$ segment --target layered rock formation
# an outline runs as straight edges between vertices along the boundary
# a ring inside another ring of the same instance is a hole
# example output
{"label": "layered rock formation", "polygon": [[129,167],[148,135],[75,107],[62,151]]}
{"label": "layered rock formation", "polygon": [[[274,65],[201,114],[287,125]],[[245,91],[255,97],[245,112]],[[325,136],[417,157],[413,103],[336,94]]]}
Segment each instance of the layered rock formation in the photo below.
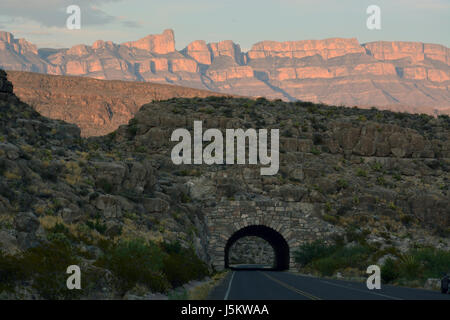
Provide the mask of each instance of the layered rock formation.
{"label": "layered rock formation", "polygon": [[161,35],[150,35],[139,40],[118,44],[107,41],[96,41],[92,46],[78,45],[71,48],[58,50],[44,49],[37,50],[35,46],[22,39],[17,40],[9,33],[0,31],[0,67],[11,70],[33,71],[58,75],[76,75],[102,79],[133,80],[177,84],[190,87],[249,96],[260,96],[291,101],[298,100],[353,106],[370,107],[374,106],[389,109],[432,114],[450,113],[450,100],[449,87],[450,83],[449,48],[441,45],[415,42],[383,41],[361,44],[355,39],[336,38],[321,40],[289,41],[285,42],[267,41],[258,42],[247,52],[242,52],[239,45],[229,40],[208,44],[204,41],[194,41],[181,51],[175,50],[175,39],[173,30],[165,30]]}
{"label": "layered rock formation", "polygon": [[172,85],[141,82],[119,81],[109,81],[69,76],[56,76],[16,71],[8,71],[8,78],[14,86],[14,93],[23,101],[31,105],[36,110],[43,115],[50,118],[63,120],[77,125],[81,130],[82,136],[95,136],[104,135],[113,131],[120,125],[127,123],[136,113],[142,104],[155,100],[163,100],[178,97],[184,97],[188,98],[197,97],[218,96],[223,94]]}

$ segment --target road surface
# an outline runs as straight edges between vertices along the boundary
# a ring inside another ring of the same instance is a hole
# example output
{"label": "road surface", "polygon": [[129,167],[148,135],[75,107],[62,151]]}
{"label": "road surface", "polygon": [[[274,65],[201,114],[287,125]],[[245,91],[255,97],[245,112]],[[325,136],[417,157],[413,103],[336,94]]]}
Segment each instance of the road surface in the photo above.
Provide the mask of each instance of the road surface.
{"label": "road surface", "polygon": [[333,300],[437,300],[446,299],[450,300],[450,294],[442,294],[437,291],[401,287],[386,285],[382,285],[380,290],[371,290],[367,289],[366,284],[362,283],[340,280],[319,278],[294,274],[287,272],[268,271],[263,269],[259,270],[242,270],[232,270],[223,281],[211,294],[209,298],[215,300]]}

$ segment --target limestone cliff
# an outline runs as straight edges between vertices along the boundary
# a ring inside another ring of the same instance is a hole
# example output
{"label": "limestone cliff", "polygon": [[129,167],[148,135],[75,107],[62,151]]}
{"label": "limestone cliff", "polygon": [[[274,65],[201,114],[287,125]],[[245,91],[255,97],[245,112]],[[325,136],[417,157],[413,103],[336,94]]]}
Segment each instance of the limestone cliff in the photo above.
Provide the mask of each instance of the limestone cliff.
{"label": "limestone cliff", "polygon": [[248,52],[242,52],[239,45],[230,40],[211,43],[199,40],[191,42],[184,50],[176,51],[174,31],[166,30],[161,34],[149,35],[141,39],[120,44],[100,40],[95,42],[91,46],[83,44],[67,49],[40,49],[23,39],[16,40],[11,33],[0,32],[0,67],[11,70],[31,71],[59,75],[75,75],[110,80],[143,81],[176,84],[189,87],[249,96],[259,96],[290,101],[301,100],[351,106],[391,108],[430,114],[447,114],[450,107],[450,49],[441,45],[416,42],[383,41],[361,44],[356,39],[333,38],[322,40],[278,41],[262,41],[254,44]]}

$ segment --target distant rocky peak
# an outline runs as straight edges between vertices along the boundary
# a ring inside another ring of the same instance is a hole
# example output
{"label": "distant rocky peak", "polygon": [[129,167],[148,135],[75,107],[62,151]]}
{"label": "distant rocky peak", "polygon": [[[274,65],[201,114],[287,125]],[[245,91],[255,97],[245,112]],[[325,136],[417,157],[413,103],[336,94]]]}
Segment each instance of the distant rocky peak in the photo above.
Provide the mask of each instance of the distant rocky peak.
{"label": "distant rocky peak", "polygon": [[14,35],[12,33],[4,31],[0,31],[0,41],[11,43],[12,43],[14,39]]}
{"label": "distant rocky peak", "polygon": [[38,54],[38,52],[37,47],[33,44],[29,42],[24,39],[15,39],[13,34],[10,33],[5,31],[0,31],[0,50],[5,50],[7,46],[14,51],[19,54],[25,54],[27,53]]}
{"label": "distant rocky peak", "polygon": [[112,50],[115,49],[116,45],[111,41],[108,41],[98,40],[94,42],[92,46],[92,49],[96,50],[99,49],[108,49]]}
{"label": "distant rocky peak", "polygon": [[224,40],[226,41],[222,41],[215,43],[211,43],[208,45],[212,53],[213,57],[224,56],[228,56],[232,58],[236,63],[241,64],[242,64],[242,54],[241,50],[240,45],[237,44],[230,40]]}
{"label": "distant rocky peak", "polygon": [[199,63],[202,64],[206,65],[210,65],[212,62],[212,54],[208,46],[204,40],[198,40],[191,42],[186,48],[181,51],[183,54],[193,59]]}
{"label": "distant rocky peak", "polygon": [[133,48],[140,49],[148,51],[159,54],[166,54],[171,52],[175,52],[175,40],[174,31],[170,29],[166,29],[162,34],[158,35],[149,35],[136,41],[126,42],[122,44],[128,47]]}

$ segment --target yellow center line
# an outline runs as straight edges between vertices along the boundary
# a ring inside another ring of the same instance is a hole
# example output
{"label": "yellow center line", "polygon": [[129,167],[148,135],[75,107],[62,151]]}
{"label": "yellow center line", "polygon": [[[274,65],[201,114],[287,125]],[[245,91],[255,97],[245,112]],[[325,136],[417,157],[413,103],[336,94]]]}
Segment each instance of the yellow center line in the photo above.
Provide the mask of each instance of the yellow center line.
{"label": "yellow center line", "polygon": [[305,297],[312,300],[321,300],[320,298],[308,293],[298,289],[283,282],[265,273],[259,271],[257,272],[261,273],[268,278],[273,281],[292,291]]}

